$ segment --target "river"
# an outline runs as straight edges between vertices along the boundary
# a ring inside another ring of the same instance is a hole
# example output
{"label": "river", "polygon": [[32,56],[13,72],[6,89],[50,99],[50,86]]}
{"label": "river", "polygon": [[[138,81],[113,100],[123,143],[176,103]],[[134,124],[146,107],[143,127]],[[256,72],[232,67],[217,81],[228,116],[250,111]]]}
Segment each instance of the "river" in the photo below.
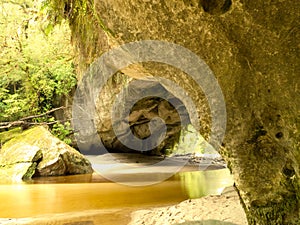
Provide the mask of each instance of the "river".
{"label": "river", "polygon": [[[4,184],[0,185],[0,216],[2,221],[11,222],[16,218],[43,218],[48,220],[59,221],[60,214],[65,219],[68,217],[71,221],[84,219],[89,214],[92,221],[103,224],[116,224],[116,221],[123,222],[130,220],[130,212],[134,210],[175,204],[190,198],[197,198],[211,194],[220,194],[224,187],[232,185],[232,178],[227,169],[220,169],[218,170],[179,172],[167,180],[154,185],[142,186],[135,187],[114,183],[109,181],[97,174],[65,176],[57,177],[36,178],[30,181],[19,184]],[[11,224],[20,224],[23,219],[19,221]],[[131,173],[131,178],[135,176]],[[148,176],[144,176],[146,181]]]}

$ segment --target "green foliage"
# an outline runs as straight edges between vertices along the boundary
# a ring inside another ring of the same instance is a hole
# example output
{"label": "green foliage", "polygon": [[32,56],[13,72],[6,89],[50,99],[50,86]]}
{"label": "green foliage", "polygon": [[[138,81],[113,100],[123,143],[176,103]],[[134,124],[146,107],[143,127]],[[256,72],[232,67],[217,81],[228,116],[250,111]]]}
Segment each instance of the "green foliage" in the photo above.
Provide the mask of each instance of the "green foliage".
{"label": "green foliage", "polygon": [[[43,0],[43,11],[47,13],[48,21],[45,25],[45,30],[50,29],[58,24],[60,24],[64,21],[67,20],[71,30],[72,34],[72,41],[81,57],[78,58],[79,62],[80,71],[84,72],[89,65],[99,56],[103,53],[103,52],[95,47],[102,43],[104,38],[115,36],[112,30],[110,30],[103,20],[99,17],[99,6],[96,1],[92,0]],[[95,33],[95,29],[96,30],[100,31]]]}
{"label": "green foliage", "polygon": [[40,1],[36,0],[17,0],[13,2],[8,1],[0,3],[0,28],[1,32],[0,39],[0,121],[11,121],[29,115],[42,113],[50,109],[59,105],[60,99],[69,93],[76,84],[76,79],[75,70],[73,62],[73,54],[70,39],[70,31],[67,25],[62,22],[60,26],[52,27],[47,23],[47,15],[40,8]]}
{"label": "green foliage", "polygon": [[58,123],[54,124],[53,129],[52,127],[51,133],[53,134],[61,140],[65,142],[67,144],[71,144],[72,142],[70,136],[73,132],[71,126],[72,125],[68,122],[67,122],[63,124],[62,123]]}

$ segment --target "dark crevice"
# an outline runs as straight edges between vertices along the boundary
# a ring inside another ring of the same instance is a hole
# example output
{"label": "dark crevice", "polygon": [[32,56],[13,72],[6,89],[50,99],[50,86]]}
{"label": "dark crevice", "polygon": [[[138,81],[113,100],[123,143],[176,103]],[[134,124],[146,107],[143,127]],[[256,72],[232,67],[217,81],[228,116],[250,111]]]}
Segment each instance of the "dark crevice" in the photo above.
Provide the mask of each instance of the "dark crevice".
{"label": "dark crevice", "polygon": [[279,139],[283,137],[283,133],[281,132],[277,132],[279,133],[276,133],[275,137],[278,139]]}
{"label": "dark crevice", "polygon": [[285,166],[282,171],[284,175],[285,175],[290,178],[290,177],[294,176],[296,172],[295,171],[291,166]]}
{"label": "dark crevice", "polygon": [[230,10],[230,8],[232,4],[232,0],[200,0],[199,4],[201,5],[204,11],[212,15],[220,15],[225,13]]}

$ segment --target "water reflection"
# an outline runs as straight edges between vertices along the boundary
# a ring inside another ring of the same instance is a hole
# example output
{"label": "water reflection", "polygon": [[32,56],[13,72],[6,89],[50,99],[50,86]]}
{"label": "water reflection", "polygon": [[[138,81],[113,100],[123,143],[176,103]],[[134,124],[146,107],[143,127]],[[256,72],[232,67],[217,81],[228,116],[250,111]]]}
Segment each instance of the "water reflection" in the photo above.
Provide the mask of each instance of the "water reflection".
{"label": "water reflection", "polygon": [[[122,185],[110,182],[97,175],[82,175],[59,177],[38,178],[32,181],[31,184],[20,184],[0,185],[0,218],[12,218],[71,212],[76,212],[88,210],[113,209],[127,208],[129,207],[138,209],[151,206],[160,206],[178,203],[189,198],[198,198],[205,195],[216,194],[220,194],[224,187],[232,185],[233,181],[227,169],[207,171],[182,172],[177,174],[165,181],[156,185],[136,187]],[[147,179],[160,179],[161,174],[137,174],[126,174],[122,179],[126,180],[130,179],[135,180],[137,176],[147,181]]]}
{"label": "water reflection", "polygon": [[184,191],[188,196],[190,198],[197,198],[202,197],[208,195],[214,195],[221,194],[224,188],[228,186],[233,186],[233,179],[228,169],[219,169],[221,170],[202,171],[198,171],[186,172],[175,174],[175,179],[180,180],[181,186]]}

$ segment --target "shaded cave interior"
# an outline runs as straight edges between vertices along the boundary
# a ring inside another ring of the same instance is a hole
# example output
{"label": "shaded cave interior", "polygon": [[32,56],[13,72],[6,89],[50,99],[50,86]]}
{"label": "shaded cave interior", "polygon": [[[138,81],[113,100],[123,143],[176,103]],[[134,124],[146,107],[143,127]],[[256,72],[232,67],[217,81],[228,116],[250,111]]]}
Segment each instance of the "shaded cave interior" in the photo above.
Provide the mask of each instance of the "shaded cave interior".
{"label": "shaded cave interior", "polygon": [[[189,107],[186,107],[182,100],[178,98],[166,88],[164,84],[154,80],[134,79],[125,82],[119,80],[117,83],[109,82],[100,94],[97,107],[96,124],[97,129],[96,140],[102,144],[96,143],[94,138],[84,149],[84,154],[91,155],[98,155],[108,153],[136,153],[146,155],[166,156],[167,155],[183,155],[199,153],[202,149],[201,142],[204,140],[200,133],[192,124],[190,114],[193,113]],[[133,136],[140,140],[134,144]],[[103,112],[109,108],[113,111]],[[182,147],[177,146],[180,141]],[[113,90],[112,86],[115,86],[112,94]]]}

